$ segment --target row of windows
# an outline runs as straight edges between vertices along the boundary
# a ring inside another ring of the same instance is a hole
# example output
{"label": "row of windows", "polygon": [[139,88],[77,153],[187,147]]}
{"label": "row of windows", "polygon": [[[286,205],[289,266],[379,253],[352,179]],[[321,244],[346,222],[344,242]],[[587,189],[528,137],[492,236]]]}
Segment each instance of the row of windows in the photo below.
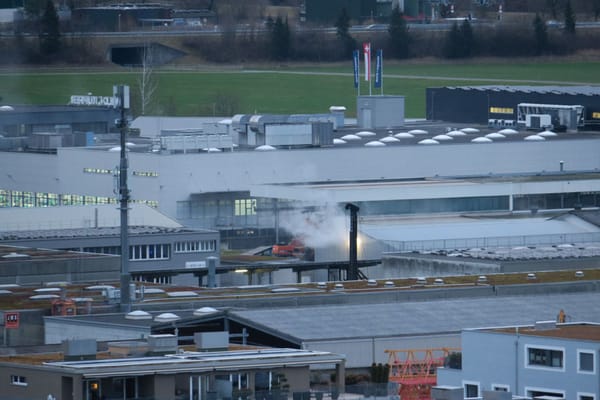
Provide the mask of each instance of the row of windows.
{"label": "row of windows", "polygon": [[146,171],[133,171],[133,175],[135,176],[142,177],[157,177],[160,175],[156,172]]}
{"label": "row of windows", "polygon": [[[85,167],[83,170],[84,173],[95,174],[101,174],[118,175],[119,171],[116,169],[94,168]],[[133,176],[144,177],[158,177],[158,173],[150,171],[132,171]]]}
{"label": "row of windows", "polygon": [[182,253],[205,252],[211,252],[216,251],[216,240],[201,240],[199,241],[190,241],[176,242],[174,246],[174,251],[177,253]]}
{"label": "row of windows", "polygon": [[252,215],[256,215],[257,211],[256,212],[257,199],[236,199],[234,205],[234,216]]}
{"label": "row of windows", "polygon": [[276,201],[280,209],[287,209],[292,207],[295,203],[287,200],[259,198],[226,199],[202,198],[189,201],[181,201],[177,202],[177,218],[186,219],[191,218],[196,219],[220,217],[229,217],[234,216],[245,217],[258,215],[259,210],[270,210],[274,209]]}
{"label": "row of windows", "polygon": [[505,107],[490,107],[489,112],[493,114],[512,114],[514,113],[514,109],[513,108]]}
{"label": "row of windows", "polygon": [[[564,361],[565,355],[563,349],[551,348],[527,347],[527,365],[533,367],[543,367],[559,369],[564,369]],[[577,372],[582,373],[595,373],[595,366],[594,351],[577,350]]]}
{"label": "row of windows", "polygon": [[130,246],[130,250],[129,259],[133,261],[137,260],[162,259],[169,259],[170,255],[170,245],[166,244],[152,244],[148,245],[138,245]]}
{"label": "row of windows", "polygon": [[[155,259],[168,259],[170,255],[170,244],[153,244],[151,245],[138,245],[130,246],[130,260]],[[198,241],[188,241],[176,242],[174,245],[174,253],[180,253],[209,252],[215,252],[217,248],[217,240],[200,240]],[[121,255],[120,246],[99,246],[97,247],[86,247],[82,248],[82,252]]]}
{"label": "row of windows", "polygon": [[[131,261],[142,260],[160,260],[169,259],[170,255],[170,244],[149,244],[147,245],[135,245],[129,246],[129,258]],[[121,250],[120,246],[102,246],[98,247],[86,247],[82,249],[84,252],[119,255],[121,254]]]}
{"label": "row of windows", "polygon": [[95,168],[84,168],[83,171],[84,173],[97,174],[113,174],[114,170],[109,169]]}
{"label": "row of windows", "polygon": [[[531,388],[525,387],[527,398],[541,398],[546,395],[550,398],[561,399],[565,399],[565,393],[562,391],[554,391],[551,389]],[[463,382],[464,398],[479,398],[480,386],[479,382]],[[583,393],[579,392],[577,395],[576,400],[596,400],[594,393]],[[501,391],[506,392],[510,391],[510,385],[493,384],[491,389],[494,391]]]}
{"label": "row of windows", "polygon": [[[88,196],[68,194],[43,193],[33,192],[4,190],[0,188],[0,208],[15,207],[21,208],[40,207],[48,207],[66,205],[85,205],[108,204],[119,204],[116,198],[97,196]],[[146,204],[154,208],[158,207],[158,201],[140,200],[131,200],[132,203],[139,203]]]}
{"label": "row of windows", "polygon": [[104,246],[100,247],[86,247],[82,248],[82,252],[93,253],[108,254],[119,255],[121,254],[120,247],[121,246]]}

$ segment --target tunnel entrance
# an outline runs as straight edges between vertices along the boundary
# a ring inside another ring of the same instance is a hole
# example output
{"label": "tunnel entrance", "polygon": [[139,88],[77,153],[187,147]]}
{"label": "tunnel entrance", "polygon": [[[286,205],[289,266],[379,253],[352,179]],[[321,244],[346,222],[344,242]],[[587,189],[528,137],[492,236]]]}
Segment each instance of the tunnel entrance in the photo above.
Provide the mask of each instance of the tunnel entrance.
{"label": "tunnel entrance", "polygon": [[110,61],[121,66],[138,67],[143,65],[160,66],[167,64],[180,57],[186,54],[178,49],[173,48],[157,43],[151,43],[149,44],[112,45],[110,49]]}

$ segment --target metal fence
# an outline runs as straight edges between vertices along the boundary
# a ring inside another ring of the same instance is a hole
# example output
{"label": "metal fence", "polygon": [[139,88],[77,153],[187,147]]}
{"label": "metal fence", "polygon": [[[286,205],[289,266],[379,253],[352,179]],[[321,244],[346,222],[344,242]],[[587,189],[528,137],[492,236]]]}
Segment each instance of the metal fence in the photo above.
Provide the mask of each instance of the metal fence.
{"label": "metal fence", "polygon": [[384,252],[404,252],[421,251],[484,248],[493,248],[523,246],[531,246],[584,243],[600,242],[600,232],[591,232],[589,233],[555,234],[537,235],[509,236],[496,236],[472,238],[429,240],[409,241],[384,241]]}

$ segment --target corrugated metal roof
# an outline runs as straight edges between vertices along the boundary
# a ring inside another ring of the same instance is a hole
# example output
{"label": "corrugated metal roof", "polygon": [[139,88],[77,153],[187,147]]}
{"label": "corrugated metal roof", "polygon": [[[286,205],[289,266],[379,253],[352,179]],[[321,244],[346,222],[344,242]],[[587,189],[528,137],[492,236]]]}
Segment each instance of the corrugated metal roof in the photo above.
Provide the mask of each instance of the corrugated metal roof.
{"label": "corrugated metal roof", "polygon": [[516,236],[600,232],[600,228],[590,223],[585,222],[574,216],[565,216],[559,219],[550,219],[546,217],[528,218],[499,218],[438,217],[407,219],[394,222],[384,221],[377,223],[362,222],[359,229],[375,239],[401,241],[474,238],[493,236]]}
{"label": "corrugated metal roof", "polygon": [[542,86],[520,85],[512,86],[514,85],[479,85],[477,86],[445,87],[448,89],[457,90],[499,91],[534,93],[546,94],[549,93],[561,95],[575,95],[598,96],[600,95],[600,86],[583,85],[579,86]]}
{"label": "corrugated metal roof", "polygon": [[[0,231],[23,231],[77,229],[95,227],[120,227],[120,213],[116,205],[112,204],[102,205],[93,205],[27,208],[0,208]],[[182,228],[180,224],[153,208],[143,204],[134,203],[130,205],[129,218],[129,224],[137,226],[149,226],[169,228]]]}
{"label": "corrugated metal roof", "polygon": [[570,320],[577,321],[600,321],[600,309],[597,305],[598,293],[583,293],[569,294],[557,293],[550,295],[493,297],[489,298],[469,298],[378,304],[345,305],[341,306],[297,307],[240,311],[230,312],[234,316],[238,316],[261,326],[277,335],[282,335],[295,338],[299,341],[311,341],[391,336],[408,336],[459,332],[463,329],[499,326],[527,325],[539,320],[554,320],[560,309],[564,309]]}
{"label": "corrugated metal roof", "polygon": [[[16,231],[0,232],[0,241],[5,240],[38,239],[59,238],[103,237],[120,235],[120,227],[104,227],[92,228],[62,229],[34,230],[26,231]],[[171,228],[148,226],[129,226],[128,231],[130,236],[139,235],[161,234],[172,233],[188,233],[197,232],[200,230],[195,230],[183,228]]]}

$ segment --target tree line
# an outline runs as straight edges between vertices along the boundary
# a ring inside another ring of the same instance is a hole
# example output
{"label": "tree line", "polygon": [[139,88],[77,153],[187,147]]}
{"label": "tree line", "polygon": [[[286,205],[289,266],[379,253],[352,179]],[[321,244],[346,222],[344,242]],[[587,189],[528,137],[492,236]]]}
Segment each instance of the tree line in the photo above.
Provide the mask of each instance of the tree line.
{"label": "tree line", "polygon": [[268,24],[267,37],[250,31],[240,34],[225,47],[223,39],[203,38],[188,39],[184,44],[210,62],[250,62],[271,61],[327,62],[349,60],[353,50],[360,48],[359,42],[371,42],[374,48],[383,49],[386,59],[402,59],[432,57],[451,59],[463,59],[475,57],[526,57],[548,55],[568,55],[578,51],[600,49],[600,29],[576,30],[576,15],[570,0],[566,0],[563,9],[564,20],[560,26],[549,25],[540,14],[535,14],[530,23],[514,24],[479,25],[467,18],[453,23],[447,31],[425,30],[412,30],[400,10],[396,7],[389,18],[387,31],[356,34],[350,32],[350,19],[346,10],[342,9],[335,23],[335,35],[321,31],[291,31],[286,21],[278,19]]}
{"label": "tree line", "polygon": [[[371,42],[373,48],[383,49],[386,59],[403,59],[429,57],[453,59],[464,59],[474,57],[525,57],[547,55],[568,55],[581,50],[600,49],[600,33],[595,29],[577,30],[576,14],[570,0],[565,0],[562,12],[564,18],[560,26],[549,26],[542,15],[536,14],[529,23],[511,24],[479,25],[467,18],[462,21],[457,21],[446,31],[411,29],[399,8],[392,10],[386,31],[363,33],[350,33],[351,22],[346,10],[342,9],[335,23],[335,34],[322,30],[292,30],[286,19],[280,17],[267,19],[264,29],[237,31],[233,29],[226,30],[219,36],[189,36],[181,39],[181,47],[193,57],[210,63],[311,62],[328,62],[350,60],[353,49],[359,49],[362,42]],[[5,46],[8,57],[4,57],[5,62],[16,59],[18,63],[50,63],[95,64],[104,62],[103,49],[95,49],[87,39],[65,39],[61,33],[60,25],[54,4],[51,0],[45,0],[45,9],[37,18],[38,33],[37,44],[18,36]]]}

